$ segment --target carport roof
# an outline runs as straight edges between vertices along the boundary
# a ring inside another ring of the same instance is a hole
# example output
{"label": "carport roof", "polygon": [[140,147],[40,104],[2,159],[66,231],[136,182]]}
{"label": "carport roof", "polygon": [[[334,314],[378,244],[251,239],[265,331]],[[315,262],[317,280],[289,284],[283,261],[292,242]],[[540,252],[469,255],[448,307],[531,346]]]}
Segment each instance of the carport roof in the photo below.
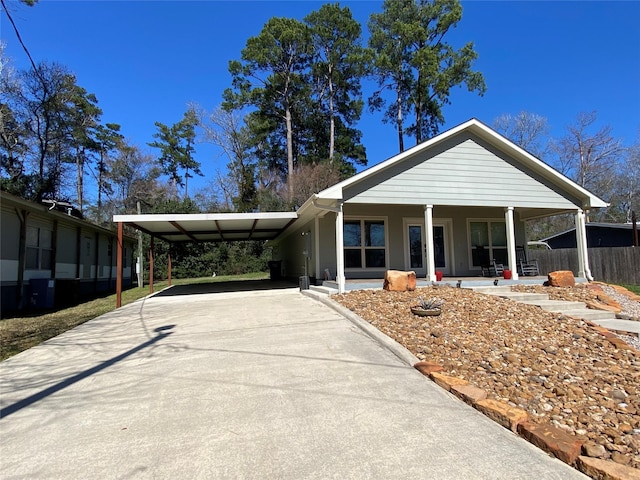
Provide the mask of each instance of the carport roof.
{"label": "carport roof", "polygon": [[133,227],[157,238],[170,242],[205,242],[255,240],[270,240],[275,238],[298,218],[297,212],[266,212],[264,213],[217,213],[195,214],[152,214],[130,215],[114,215],[113,219],[114,223],[122,223]]}

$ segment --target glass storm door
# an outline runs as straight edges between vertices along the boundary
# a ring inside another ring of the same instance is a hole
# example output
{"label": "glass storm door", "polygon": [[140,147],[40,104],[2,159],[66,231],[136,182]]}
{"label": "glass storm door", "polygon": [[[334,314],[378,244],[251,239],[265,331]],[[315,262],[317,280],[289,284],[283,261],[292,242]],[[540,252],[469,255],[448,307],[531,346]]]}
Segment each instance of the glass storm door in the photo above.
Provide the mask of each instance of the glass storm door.
{"label": "glass storm door", "polygon": [[446,259],[445,227],[442,225],[434,225],[433,230],[434,239],[435,261],[435,265],[436,269],[445,272],[443,273],[448,273],[448,267]]}
{"label": "glass storm door", "polygon": [[[419,223],[409,223],[406,227],[406,236],[408,244],[406,246],[406,268],[415,271],[417,275],[426,275],[426,267],[424,225]],[[445,225],[434,225],[433,229],[434,239],[434,252],[436,269],[445,273],[449,273],[449,269],[447,260],[446,233]]]}
{"label": "glass storm door", "polygon": [[425,276],[426,272],[426,264],[424,256],[425,251],[423,229],[422,225],[416,224],[409,224],[407,233],[408,243],[408,270],[412,270],[416,272],[416,274]]}

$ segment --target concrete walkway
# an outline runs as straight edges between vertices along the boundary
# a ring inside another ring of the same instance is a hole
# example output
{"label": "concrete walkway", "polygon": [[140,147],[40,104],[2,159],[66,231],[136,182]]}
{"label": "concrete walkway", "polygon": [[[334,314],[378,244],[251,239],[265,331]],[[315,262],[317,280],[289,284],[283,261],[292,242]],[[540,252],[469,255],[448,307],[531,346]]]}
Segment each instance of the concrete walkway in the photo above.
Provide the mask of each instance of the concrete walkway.
{"label": "concrete walkway", "polygon": [[558,313],[593,322],[601,326],[614,331],[630,335],[640,336],[640,322],[630,320],[618,319],[615,313],[603,310],[591,309],[583,302],[555,300],[550,300],[548,294],[543,294],[520,292],[513,292],[509,286],[482,286],[478,287],[471,287],[474,291],[487,294],[493,295],[527,304],[539,306],[545,310]]}
{"label": "concrete walkway", "polygon": [[201,288],[196,295],[176,288],[124,307],[0,363],[0,477],[4,479],[127,479],[131,478],[230,479],[386,479],[403,478],[464,479],[575,479],[587,477],[539,450],[438,387],[366,333],[328,307],[294,289],[212,293]]}

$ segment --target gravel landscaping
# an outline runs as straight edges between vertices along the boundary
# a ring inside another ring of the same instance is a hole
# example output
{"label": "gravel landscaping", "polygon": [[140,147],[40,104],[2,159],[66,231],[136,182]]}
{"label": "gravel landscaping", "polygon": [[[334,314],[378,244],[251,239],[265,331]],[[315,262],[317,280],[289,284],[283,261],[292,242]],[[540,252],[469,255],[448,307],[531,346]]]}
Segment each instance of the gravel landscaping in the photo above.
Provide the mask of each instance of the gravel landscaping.
{"label": "gravel landscaping", "polygon": [[[454,287],[432,286],[409,292],[391,292],[383,290],[359,290],[331,297],[404,346],[418,358],[443,365],[445,374],[462,378],[487,391],[489,398],[500,400],[527,411],[533,423],[554,425],[578,437],[584,442],[583,454],[612,461],[640,469],[640,353],[632,342],[616,345],[582,320],[555,313],[549,313],[538,307]],[[527,291],[542,289],[556,299],[585,301],[595,299],[598,293],[584,286],[561,288],[537,286]],[[421,317],[411,314],[410,307],[418,303],[419,297],[444,299],[441,316]],[[633,319],[640,302],[623,296],[614,298]],[[621,295],[616,291],[607,291],[608,296]]]}

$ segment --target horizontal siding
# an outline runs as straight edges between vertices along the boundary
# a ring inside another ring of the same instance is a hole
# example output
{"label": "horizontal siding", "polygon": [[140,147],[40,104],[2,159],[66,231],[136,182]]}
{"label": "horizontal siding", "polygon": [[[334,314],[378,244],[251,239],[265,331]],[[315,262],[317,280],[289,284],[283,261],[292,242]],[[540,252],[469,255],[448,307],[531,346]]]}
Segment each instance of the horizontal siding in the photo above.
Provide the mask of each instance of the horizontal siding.
{"label": "horizontal siding", "polygon": [[344,192],[348,202],[359,203],[421,204],[487,206],[504,206],[548,208],[576,208],[572,202],[480,145],[470,138],[416,165],[397,173],[393,172],[390,176],[362,191],[352,188],[352,196]]}

